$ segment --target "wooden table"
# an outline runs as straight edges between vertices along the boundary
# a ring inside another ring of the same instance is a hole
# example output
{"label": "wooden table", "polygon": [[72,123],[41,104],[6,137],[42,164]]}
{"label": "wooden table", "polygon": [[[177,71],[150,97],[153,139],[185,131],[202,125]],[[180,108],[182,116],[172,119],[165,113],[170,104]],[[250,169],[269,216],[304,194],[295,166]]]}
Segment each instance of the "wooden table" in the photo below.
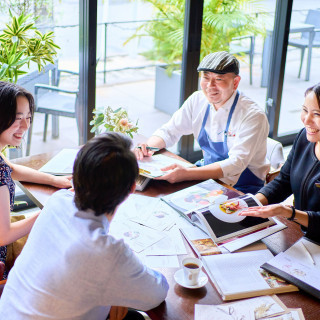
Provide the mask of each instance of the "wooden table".
{"label": "wooden table", "polygon": [[[173,276],[177,269],[175,268],[158,269],[165,275],[169,283],[170,287],[167,298],[161,305],[147,312],[152,319],[183,320],[194,319],[194,304],[219,304],[223,303],[219,293],[215,289],[211,282],[202,288],[193,290],[184,288],[175,283]],[[302,308],[304,315],[307,320],[318,320],[320,317],[320,302],[311,296],[301,291],[299,292],[288,293],[278,295],[287,307],[297,308],[298,307]],[[270,250],[275,254],[285,250],[301,237],[302,233],[298,225],[285,219],[280,219],[288,228],[270,236],[263,240]],[[165,181],[157,181],[153,180],[141,194],[157,197],[172,193],[200,182],[198,181],[193,181],[171,184]],[[41,207],[46,201],[57,189],[53,187],[28,183],[22,183],[22,187],[33,200]],[[54,156],[55,153],[44,154],[17,159],[14,162],[38,169]],[[192,249],[188,246],[188,254],[193,255]],[[180,256],[181,261],[185,256]],[[163,152],[171,155],[169,152]]]}

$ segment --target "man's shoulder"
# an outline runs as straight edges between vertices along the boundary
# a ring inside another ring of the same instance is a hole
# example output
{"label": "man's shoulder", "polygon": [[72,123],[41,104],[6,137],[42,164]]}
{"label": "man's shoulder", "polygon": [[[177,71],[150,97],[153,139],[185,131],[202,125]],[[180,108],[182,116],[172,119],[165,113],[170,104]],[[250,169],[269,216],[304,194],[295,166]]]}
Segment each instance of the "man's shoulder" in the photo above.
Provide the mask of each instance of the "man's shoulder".
{"label": "man's shoulder", "polygon": [[256,102],[252,99],[243,93],[241,91],[239,98],[239,102],[238,102],[240,105],[242,110],[251,114],[261,115],[265,116],[265,112],[261,106]]}
{"label": "man's shoulder", "polygon": [[67,205],[68,204],[73,205],[74,195],[75,194],[71,191],[66,189],[63,189],[59,190],[52,195],[50,197],[45,205],[43,210],[45,210],[47,208],[54,206],[58,204],[60,206],[58,207],[63,207]]}

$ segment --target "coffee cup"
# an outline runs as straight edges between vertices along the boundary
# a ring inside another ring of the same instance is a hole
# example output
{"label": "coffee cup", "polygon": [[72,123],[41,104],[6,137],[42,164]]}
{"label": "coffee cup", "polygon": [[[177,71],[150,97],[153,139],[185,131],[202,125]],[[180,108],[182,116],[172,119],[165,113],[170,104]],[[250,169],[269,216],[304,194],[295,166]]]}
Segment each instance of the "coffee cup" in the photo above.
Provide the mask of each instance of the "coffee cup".
{"label": "coffee cup", "polygon": [[184,259],[183,259],[182,263],[184,274],[185,283],[190,286],[193,286],[198,284],[199,276],[202,266],[202,262],[198,259],[193,257],[189,257]]}

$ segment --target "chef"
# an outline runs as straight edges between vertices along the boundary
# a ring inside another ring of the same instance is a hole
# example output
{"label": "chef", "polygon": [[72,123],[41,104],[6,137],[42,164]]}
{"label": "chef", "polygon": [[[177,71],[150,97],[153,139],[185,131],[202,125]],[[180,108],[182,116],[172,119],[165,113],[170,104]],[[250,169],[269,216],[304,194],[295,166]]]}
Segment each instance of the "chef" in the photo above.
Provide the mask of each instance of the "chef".
{"label": "chef", "polygon": [[253,101],[237,89],[241,79],[239,72],[239,61],[232,55],[224,51],[212,53],[203,58],[197,69],[201,74],[200,90],[195,92],[187,99],[179,110],[175,112],[170,120],[160,128],[144,143],[139,144],[134,150],[136,156],[139,161],[144,157],[151,156],[154,152],[147,147],[167,148],[178,142],[182,135],[193,134],[203,152],[203,158],[196,163],[196,167],[186,168],[176,164],[163,168],[165,174],[159,178],[173,183],[188,180],[194,180],[219,179],[245,193],[255,193],[262,187],[269,168],[268,160],[266,160],[267,140],[269,129],[267,118],[263,110]]}

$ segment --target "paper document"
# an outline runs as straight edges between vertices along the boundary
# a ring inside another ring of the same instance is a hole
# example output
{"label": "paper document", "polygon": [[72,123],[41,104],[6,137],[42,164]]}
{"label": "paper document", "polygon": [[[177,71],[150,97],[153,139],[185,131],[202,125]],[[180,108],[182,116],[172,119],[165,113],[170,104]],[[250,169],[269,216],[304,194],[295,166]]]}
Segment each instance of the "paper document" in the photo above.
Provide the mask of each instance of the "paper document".
{"label": "paper document", "polygon": [[177,256],[144,256],[143,253],[138,255],[144,264],[150,268],[178,268],[180,267],[179,260]]}
{"label": "paper document", "polygon": [[162,239],[165,235],[158,231],[151,229],[130,221],[124,219],[120,220],[118,219],[113,221],[110,225],[110,229],[109,234],[118,239],[123,239],[125,243],[129,245],[132,250],[138,253],[144,250],[157,242]]}
{"label": "paper document", "polygon": [[163,256],[176,255],[182,255],[187,254],[187,251],[179,229],[175,226],[168,231],[163,231],[163,235],[165,235],[165,237],[160,240],[153,245],[145,249],[143,252],[144,255],[155,255],[153,256],[159,255]]}
{"label": "paper document", "polygon": [[224,320],[235,320],[233,319],[241,320],[245,320],[250,319],[256,320],[267,317],[282,314],[288,310],[279,299],[275,296],[265,296],[249,299],[247,299],[232,303],[228,303],[220,305],[195,305],[195,320],[217,320],[215,319]]}
{"label": "paper document", "polygon": [[63,149],[55,156],[42,167],[39,170],[39,171],[56,175],[71,175],[73,171],[73,167],[76,156],[79,150],[80,149]]}
{"label": "paper document", "polygon": [[154,155],[150,157],[146,157],[141,160],[138,160],[139,169],[139,173],[142,175],[152,178],[159,177],[165,174],[167,172],[162,171],[161,169],[174,164],[178,164],[186,168],[194,166],[194,165],[188,162],[179,160],[180,159],[173,158],[160,154],[158,155]]}

